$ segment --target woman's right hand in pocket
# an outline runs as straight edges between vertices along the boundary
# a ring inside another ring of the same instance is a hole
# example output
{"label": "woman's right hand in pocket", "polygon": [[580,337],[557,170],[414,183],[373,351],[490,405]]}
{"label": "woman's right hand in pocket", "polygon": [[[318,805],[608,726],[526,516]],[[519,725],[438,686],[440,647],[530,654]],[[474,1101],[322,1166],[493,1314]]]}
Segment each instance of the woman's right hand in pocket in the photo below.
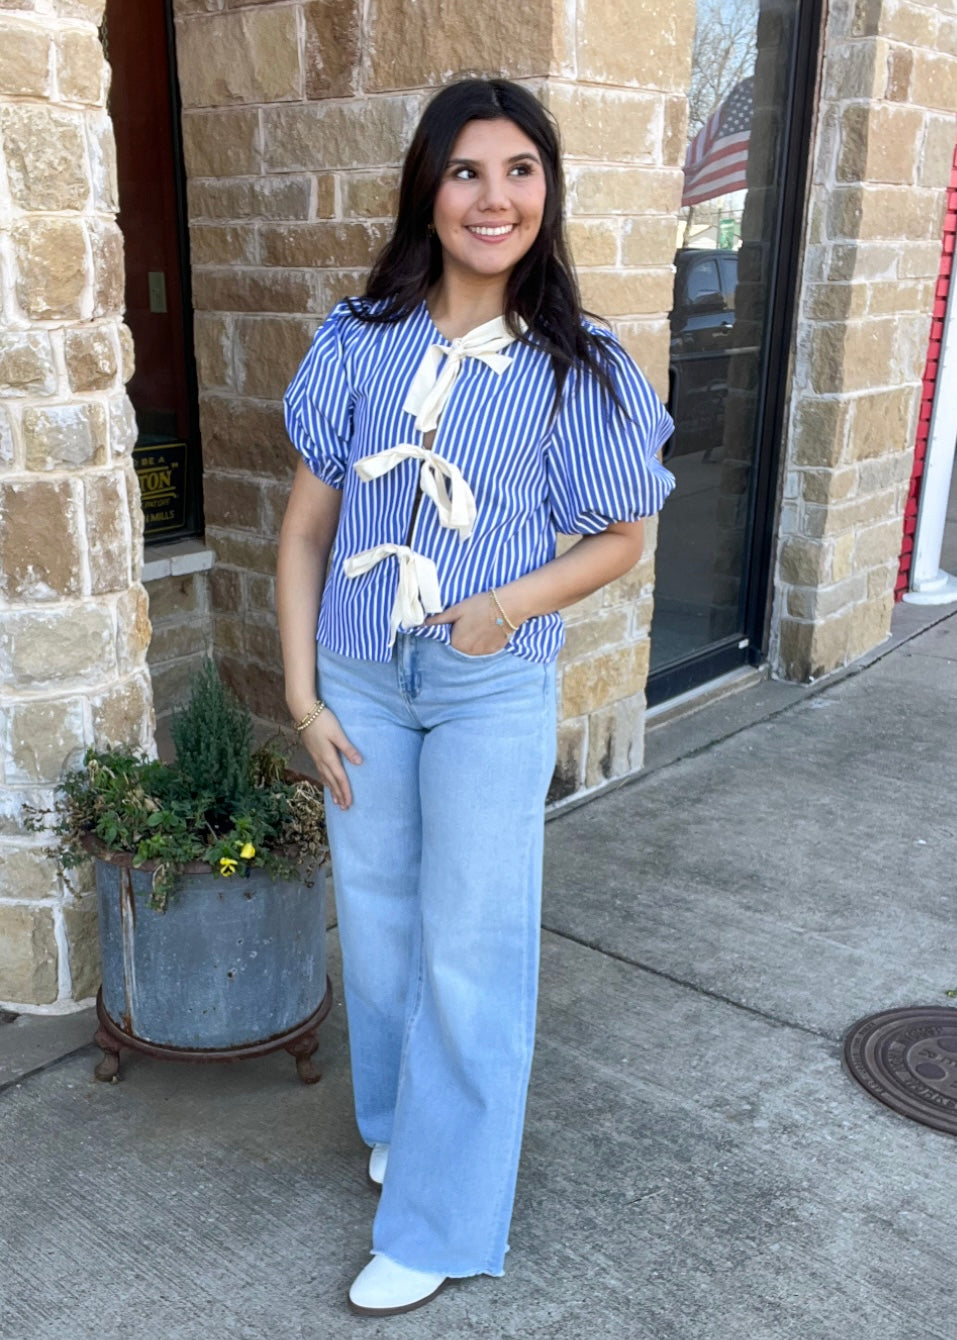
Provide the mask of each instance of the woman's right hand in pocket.
{"label": "woman's right hand in pocket", "polygon": [[348,809],[352,802],[351,788],[343,765],[343,757],[356,766],[363,762],[358,751],[347,738],[335,714],[327,706],[301,734],[302,741],[314,763],[324,785],[328,787],[333,803],[343,810]]}

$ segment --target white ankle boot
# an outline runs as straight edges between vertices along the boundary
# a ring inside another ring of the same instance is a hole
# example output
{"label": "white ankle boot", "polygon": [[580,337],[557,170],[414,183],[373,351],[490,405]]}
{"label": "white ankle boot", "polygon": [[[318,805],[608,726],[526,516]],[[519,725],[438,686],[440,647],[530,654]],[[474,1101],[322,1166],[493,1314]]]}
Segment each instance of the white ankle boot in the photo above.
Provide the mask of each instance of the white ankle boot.
{"label": "white ankle boot", "polygon": [[368,1167],[368,1178],[376,1187],[381,1188],[384,1181],[388,1161],[390,1145],[383,1143],[375,1143],[370,1153]]}
{"label": "white ankle boot", "polygon": [[429,1302],[441,1289],[448,1279],[440,1273],[413,1270],[402,1266],[381,1254],[374,1257],[355,1279],[348,1293],[350,1309],[361,1315],[386,1316],[409,1312]]}

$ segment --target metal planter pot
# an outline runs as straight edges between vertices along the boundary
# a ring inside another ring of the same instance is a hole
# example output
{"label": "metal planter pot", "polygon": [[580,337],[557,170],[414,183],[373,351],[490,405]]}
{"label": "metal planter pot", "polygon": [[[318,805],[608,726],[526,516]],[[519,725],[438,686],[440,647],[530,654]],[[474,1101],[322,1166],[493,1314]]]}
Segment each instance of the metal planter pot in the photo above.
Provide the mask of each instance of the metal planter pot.
{"label": "metal planter pot", "polygon": [[247,877],[225,879],[205,866],[194,866],[182,877],[164,913],[150,908],[151,873],[133,868],[128,857],[96,858],[102,974],[97,1041],[104,1050],[98,1078],[116,1077],[120,1046],[180,1060],[221,1060],[258,1055],[284,1047],[297,1057],[301,1078],[314,1080],[308,1059],[318,1044],[315,1033],[331,1002],[326,963],[325,868],[318,870],[311,885],[277,881],[258,869]]}

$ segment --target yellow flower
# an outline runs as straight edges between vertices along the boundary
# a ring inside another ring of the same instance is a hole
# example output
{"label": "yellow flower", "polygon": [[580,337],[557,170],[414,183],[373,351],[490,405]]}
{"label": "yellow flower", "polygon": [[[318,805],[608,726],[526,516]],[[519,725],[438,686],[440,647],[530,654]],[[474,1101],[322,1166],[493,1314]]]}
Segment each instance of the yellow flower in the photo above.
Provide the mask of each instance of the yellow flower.
{"label": "yellow flower", "polygon": [[256,848],[252,843],[247,841],[240,850],[240,857],[244,860],[250,860],[256,855]]}
{"label": "yellow flower", "polygon": [[235,873],[237,866],[237,860],[229,857],[221,857],[219,862],[220,872],[225,878],[231,876]]}

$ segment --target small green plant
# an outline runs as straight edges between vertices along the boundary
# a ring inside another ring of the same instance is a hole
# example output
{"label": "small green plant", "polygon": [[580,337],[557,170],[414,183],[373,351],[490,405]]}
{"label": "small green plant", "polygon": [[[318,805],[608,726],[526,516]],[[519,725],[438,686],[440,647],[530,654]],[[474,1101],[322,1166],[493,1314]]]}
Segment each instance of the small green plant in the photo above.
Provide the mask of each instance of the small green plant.
{"label": "small green plant", "polygon": [[192,862],[204,862],[224,878],[243,876],[257,866],[280,878],[307,878],[327,856],[324,810],[320,787],[309,781],[288,776],[285,756],[271,743],[254,749],[252,717],[222,682],[213,663],[208,661],[193,681],[189,702],[173,719],[171,732],[176,752],[176,761],[169,765],[137,753],[115,749],[86,751],[82,766],[65,776],[52,812],[33,811],[30,825],[36,829],[49,827],[59,840],[56,856],[64,868],[73,868],[99,851],[128,853],[137,867],[149,864],[153,875],[151,905],[163,911],[180,873]]}

